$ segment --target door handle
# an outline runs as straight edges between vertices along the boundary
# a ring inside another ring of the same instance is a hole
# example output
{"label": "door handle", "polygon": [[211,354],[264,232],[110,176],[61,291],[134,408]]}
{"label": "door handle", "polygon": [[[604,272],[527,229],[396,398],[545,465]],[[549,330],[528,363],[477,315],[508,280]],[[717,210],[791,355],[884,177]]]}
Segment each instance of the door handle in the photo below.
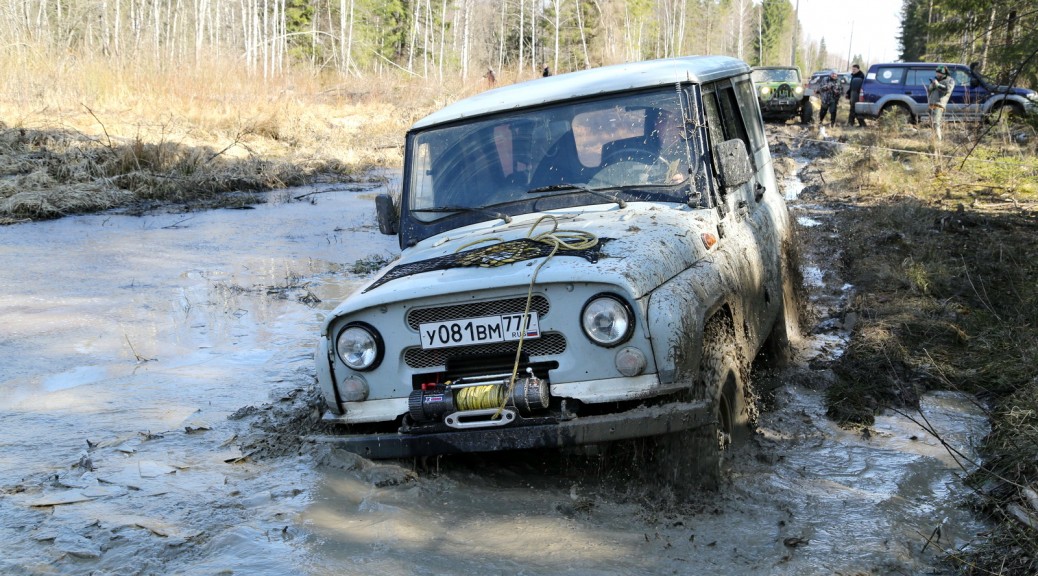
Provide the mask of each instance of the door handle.
{"label": "door handle", "polygon": [[754,194],[755,201],[760,202],[764,195],[766,191],[766,187],[757,181],[755,189],[755,196]]}

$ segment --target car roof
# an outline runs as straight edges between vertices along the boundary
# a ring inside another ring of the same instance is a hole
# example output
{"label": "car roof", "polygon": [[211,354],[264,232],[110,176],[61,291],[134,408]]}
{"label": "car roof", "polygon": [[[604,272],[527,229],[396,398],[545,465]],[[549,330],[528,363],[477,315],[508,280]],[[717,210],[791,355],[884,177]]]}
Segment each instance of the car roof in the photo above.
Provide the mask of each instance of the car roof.
{"label": "car roof", "polygon": [[412,130],[502,111],[529,107],[576,98],[685,82],[702,83],[750,72],[750,67],[740,59],[723,56],[689,56],[643,61],[602,67],[541,78],[486,91],[454,103],[421,119],[412,126]]}
{"label": "car roof", "polygon": [[932,62],[893,62],[891,63],[882,63],[872,64],[869,68],[880,67],[931,67],[935,68],[938,66],[951,66],[966,67],[966,64],[956,63]]}
{"label": "car roof", "polygon": [[795,69],[799,70],[799,68],[795,66],[754,66],[751,70],[760,70],[783,69]]}

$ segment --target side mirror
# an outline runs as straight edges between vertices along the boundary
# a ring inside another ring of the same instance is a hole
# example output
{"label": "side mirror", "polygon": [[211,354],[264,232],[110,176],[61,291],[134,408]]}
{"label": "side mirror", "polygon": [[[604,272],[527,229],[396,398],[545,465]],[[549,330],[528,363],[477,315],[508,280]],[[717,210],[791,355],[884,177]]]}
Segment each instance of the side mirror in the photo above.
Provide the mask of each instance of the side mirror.
{"label": "side mirror", "polygon": [[389,235],[396,235],[398,231],[399,216],[391,195],[387,194],[378,194],[375,199],[376,211],[376,217],[379,229],[382,234]]}
{"label": "side mirror", "polygon": [[741,139],[732,139],[720,143],[715,148],[714,153],[718,161],[720,184],[726,190],[738,187],[749,181],[753,175],[753,171],[745,144]]}

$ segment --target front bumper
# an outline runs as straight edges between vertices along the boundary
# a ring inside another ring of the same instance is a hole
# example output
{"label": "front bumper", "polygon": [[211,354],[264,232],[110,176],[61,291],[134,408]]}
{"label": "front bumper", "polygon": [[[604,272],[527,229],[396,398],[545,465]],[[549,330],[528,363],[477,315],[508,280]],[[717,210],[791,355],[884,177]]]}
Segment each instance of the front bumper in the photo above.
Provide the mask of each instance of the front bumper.
{"label": "front bumper", "polygon": [[353,435],[339,435],[331,434],[318,436],[314,440],[373,459],[406,458],[458,453],[483,452],[539,448],[556,449],[564,447],[615,441],[666,434],[696,428],[709,423],[712,417],[705,401],[675,403],[659,406],[643,406],[622,412],[604,415],[580,417],[557,422],[416,434],[392,433]]}
{"label": "front bumper", "polygon": [[760,103],[762,115],[793,114],[797,112],[799,105],[799,100],[787,99],[774,99]]}

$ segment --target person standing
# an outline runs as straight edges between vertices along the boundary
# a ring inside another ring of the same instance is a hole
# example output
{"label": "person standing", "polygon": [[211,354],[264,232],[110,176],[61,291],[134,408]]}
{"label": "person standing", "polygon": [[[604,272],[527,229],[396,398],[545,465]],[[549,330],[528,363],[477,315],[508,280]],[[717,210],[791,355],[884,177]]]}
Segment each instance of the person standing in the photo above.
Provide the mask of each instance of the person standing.
{"label": "person standing", "polygon": [[863,82],[865,77],[858,64],[853,64],[851,68],[851,74],[848,95],[850,101],[849,105],[848,124],[849,127],[854,126],[856,121],[859,126],[864,128],[866,125],[864,117],[856,115],[855,104],[859,99]]}
{"label": "person standing", "polygon": [[954,79],[949,74],[948,67],[941,65],[937,67],[935,76],[926,87],[931,118],[931,125],[938,141],[942,141],[942,131],[943,117],[946,107],[956,83]]}
{"label": "person standing", "polygon": [[830,74],[822,83],[819,89],[821,101],[821,105],[820,124],[824,125],[827,112],[830,116],[830,127],[835,126],[838,103],[841,96],[842,89],[837,72],[834,70]]}

